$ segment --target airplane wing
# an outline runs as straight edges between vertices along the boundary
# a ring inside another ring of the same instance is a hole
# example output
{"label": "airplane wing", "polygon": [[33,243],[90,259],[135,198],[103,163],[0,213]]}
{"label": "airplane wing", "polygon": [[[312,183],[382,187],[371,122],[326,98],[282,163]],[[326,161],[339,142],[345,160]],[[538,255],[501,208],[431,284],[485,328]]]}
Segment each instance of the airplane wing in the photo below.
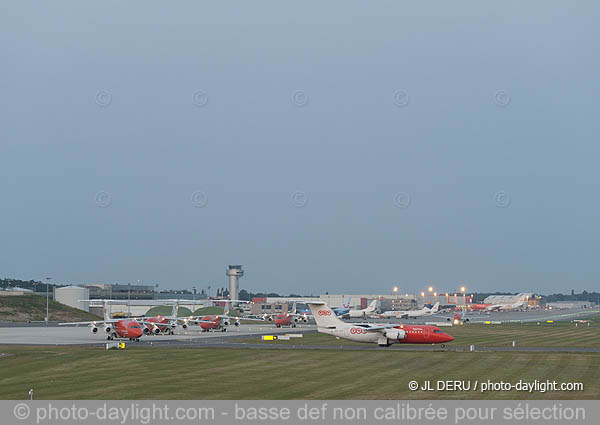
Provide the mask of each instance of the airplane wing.
{"label": "airplane wing", "polygon": [[264,320],[262,319],[253,318],[243,317],[235,316],[237,317],[225,315],[220,315],[217,317],[228,319],[238,320],[242,320],[257,321],[264,322]]}
{"label": "airplane wing", "polygon": [[115,323],[123,319],[116,319],[104,320],[100,319],[95,321],[77,322],[68,322],[58,323],[59,326],[66,325],[81,325],[98,324],[111,323]]}
{"label": "airplane wing", "polygon": [[188,322],[190,321],[196,323],[215,323],[214,321],[208,320],[204,320],[200,317],[206,317],[204,316],[193,316],[191,317],[182,317],[174,319],[171,320],[174,320]]}
{"label": "airplane wing", "polygon": [[372,325],[369,327],[364,329],[369,332],[378,331],[379,331],[392,328],[400,325],[386,324],[380,324],[376,325]]}

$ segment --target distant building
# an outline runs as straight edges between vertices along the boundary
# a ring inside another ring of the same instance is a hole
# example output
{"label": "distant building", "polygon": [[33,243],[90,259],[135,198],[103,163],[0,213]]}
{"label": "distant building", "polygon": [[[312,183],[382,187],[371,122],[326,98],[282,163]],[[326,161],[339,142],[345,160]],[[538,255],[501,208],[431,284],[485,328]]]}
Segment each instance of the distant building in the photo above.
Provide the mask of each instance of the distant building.
{"label": "distant building", "polygon": [[133,300],[154,299],[155,291],[155,287],[152,285],[106,284],[84,284],[83,287],[89,289],[89,293],[90,299],[105,299],[126,300],[129,298]]}
{"label": "distant building", "polygon": [[89,312],[89,302],[84,300],[89,300],[89,289],[87,288],[76,286],[67,286],[65,287],[56,288],[54,292],[54,296],[56,301],[69,306],[72,307]]}
{"label": "distant building", "polygon": [[275,314],[287,313],[289,308],[289,303],[252,303],[250,312],[252,315]]}

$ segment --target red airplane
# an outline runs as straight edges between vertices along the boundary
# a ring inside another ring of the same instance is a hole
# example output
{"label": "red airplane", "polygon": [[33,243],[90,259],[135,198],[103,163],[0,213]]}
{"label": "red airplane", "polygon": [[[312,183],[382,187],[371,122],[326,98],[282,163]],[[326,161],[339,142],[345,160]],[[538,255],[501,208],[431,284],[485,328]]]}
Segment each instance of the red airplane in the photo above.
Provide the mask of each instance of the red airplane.
{"label": "red airplane", "polygon": [[491,306],[491,304],[487,303],[489,304],[471,304],[467,306],[472,310],[486,310],[487,308]]}
{"label": "red airplane", "polygon": [[301,321],[306,323],[308,320],[306,314],[298,314],[296,311],[296,303],[294,302],[291,312],[275,314],[276,315],[263,316],[263,320],[273,321],[274,320],[276,327],[288,326],[292,327],[296,327],[296,323]]}
{"label": "red airplane", "polygon": [[156,335],[163,333],[170,335],[174,335],[174,330],[177,326],[177,315],[179,307],[179,303],[180,302],[176,301],[172,308],[171,315],[166,317],[160,315],[153,317],[147,317],[137,318],[144,321],[145,325],[143,329],[144,334],[149,335]]}
{"label": "red airplane", "polygon": [[126,338],[132,341],[139,341],[139,339],[144,333],[142,326],[146,322],[139,322],[133,319],[111,319],[107,307],[107,301],[104,301],[104,319],[100,321],[78,322],[71,322],[59,323],[59,325],[88,325],[92,333],[96,334],[100,328],[104,329],[107,335],[107,340],[112,340],[116,338]]}
{"label": "red airplane", "polygon": [[443,344],[454,340],[454,338],[435,326],[427,325],[416,325],[372,323],[350,323],[341,321],[329,307],[324,303],[320,302],[308,303],[308,304],[316,320],[318,332],[323,333],[357,342],[372,343],[376,343],[383,347],[388,347],[395,343],[424,344]]}
{"label": "red airplane", "polygon": [[455,324],[459,324],[462,322],[467,323],[465,322],[469,322],[469,318],[465,317],[465,315],[461,312],[455,312],[455,313],[452,319],[451,318],[447,318],[447,321],[452,321],[454,325]]}
{"label": "red airplane", "polygon": [[[240,324],[240,317],[229,316],[229,306],[230,300],[226,300],[224,307],[223,314],[219,315],[193,316],[186,318],[180,318],[176,320],[183,321],[182,327],[185,329],[190,324],[200,325],[203,332],[216,331],[227,332],[227,327],[232,324],[237,328]],[[246,318],[244,316],[243,320],[263,321],[262,319]],[[223,302],[220,300],[215,300],[212,302]],[[246,302],[244,301],[234,300],[237,302]]]}

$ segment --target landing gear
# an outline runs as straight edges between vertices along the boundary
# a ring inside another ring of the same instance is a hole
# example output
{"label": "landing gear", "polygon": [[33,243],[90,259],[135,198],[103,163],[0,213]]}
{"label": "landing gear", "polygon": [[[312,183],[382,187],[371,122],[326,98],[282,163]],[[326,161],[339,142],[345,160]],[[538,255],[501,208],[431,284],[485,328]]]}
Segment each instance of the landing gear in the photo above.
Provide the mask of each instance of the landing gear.
{"label": "landing gear", "polygon": [[292,328],[295,328],[296,326],[295,322],[294,324],[293,322],[291,325]]}
{"label": "landing gear", "polygon": [[446,347],[445,344],[441,344],[440,347],[440,348],[444,349]]}
{"label": "landing gear", "polygon": [[227,332],[227,328],[222,328],[221,332],[222,331],[223,332]]}
{"label": "landing gear", "polygon": [[278,324],[277,325],[276,323],[276,327],[279,328],[282,326]]}

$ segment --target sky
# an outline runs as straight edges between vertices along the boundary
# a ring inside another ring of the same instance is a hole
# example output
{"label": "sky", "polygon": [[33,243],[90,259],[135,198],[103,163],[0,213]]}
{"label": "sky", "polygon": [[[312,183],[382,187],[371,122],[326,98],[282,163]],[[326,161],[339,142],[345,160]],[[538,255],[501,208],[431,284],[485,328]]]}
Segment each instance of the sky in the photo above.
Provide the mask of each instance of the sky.
{"label": "sky", "polygon": [[226,287],[226,265],[243,264],[246,273],[240,282],[240,289],[285,293],[386,293],[396,284],[401,292],[419,292],[427,285],[448,293],[463,285],[473,292],[515,291],[547,293],[598,289],[599,134],[600,60],[598,53],[600,3],[592,1],[415,2],[334,0],[330,1],[108,1],[100,2],[23,0],[2,4],[0,26],[0,277],[31,279],[53,278],[55,283],[127,282],[159,285],[160,289]]}

